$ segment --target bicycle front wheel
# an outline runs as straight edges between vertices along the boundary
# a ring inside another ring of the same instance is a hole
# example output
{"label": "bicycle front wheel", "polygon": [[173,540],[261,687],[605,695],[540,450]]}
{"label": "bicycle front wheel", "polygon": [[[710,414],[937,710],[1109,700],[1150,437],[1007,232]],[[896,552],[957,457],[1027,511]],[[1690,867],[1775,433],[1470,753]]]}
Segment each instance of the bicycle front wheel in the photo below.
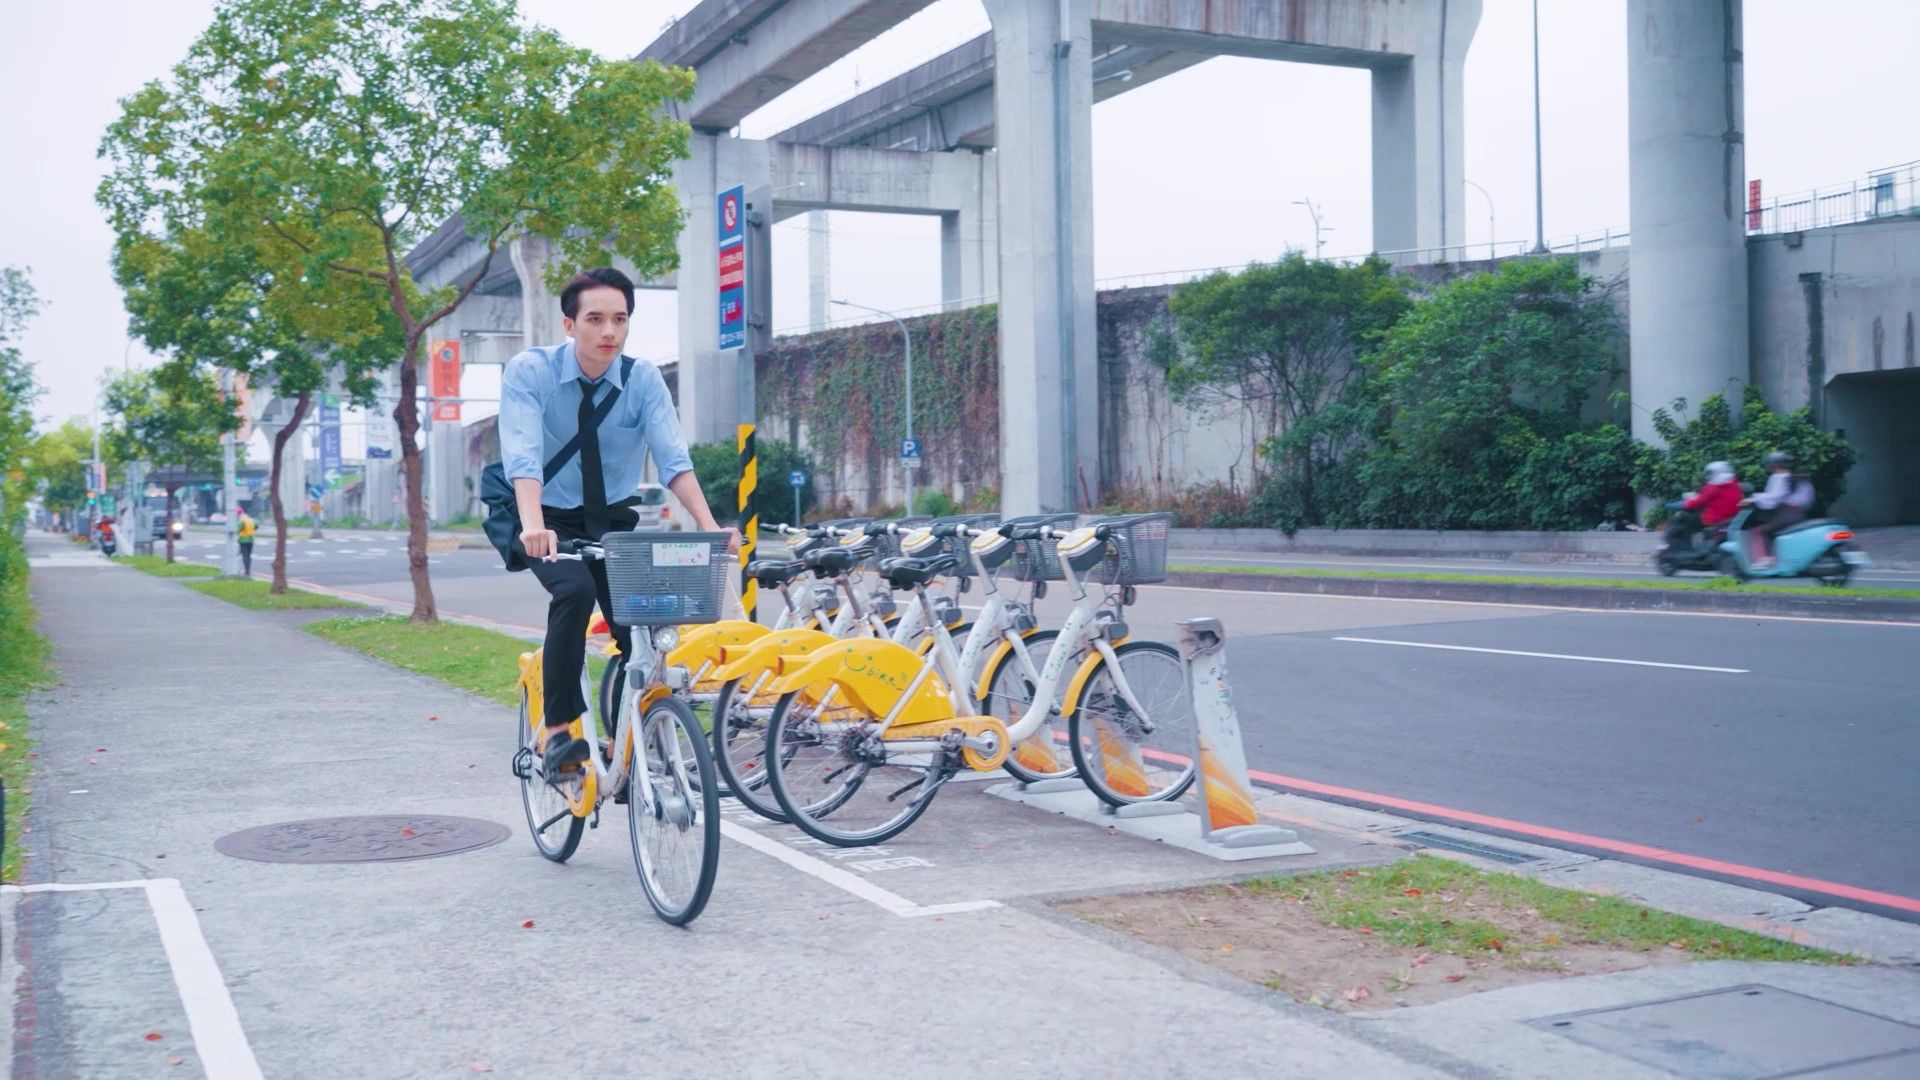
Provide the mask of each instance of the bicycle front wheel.
{"label": "bicycle front wheel", "polygon": [[650,904],[661,919],[673,925],[685,925],[700,914],[710,895],[717,871],[720,843],[718,782],[707,740],[691,708],[677,697],[667,696],[650,705],[636,735],[629,784],[628,810],[631,842],[636,868]]}
{"label": "bicycle front wheel", "polygon": [[1102,658],[1070,706],[1068,741],[1080,775],[1098,798],[1114,806],[1174,799],[1184,793],[1194,780],[1195,725],[1184,666],[1176,649],[1161,642],[1126,642],[1113,648],[1118,667]]}
{"label": "bicycle front wheel", "polygon": [[946,775],[934,755],[893,753],[885,742],[872,734],[879,724],[852,707],[831,703],[821,707],[818,695],[801,690],[781,697],[768,722],[766,766],[772,791],[788,820],[816,839],[845,848],[879,844],[906,829],[927,809]]}
{"label": "bicycle front wheel", "polygon": [[[1027,636],[1023,642],[1030,661],[1023,661],[1018,653],[1010,651],[1002,656],[991,674],[982,711],[1002,719],[1010,729],[1026,715],[1037,688],[1040,671],[1044,669],[1058,635],[1056,630],[1043,630]],[[1033,734],[1013,748],[1002,767],[1021,783],[1072,777],[1076,772],[1071,756],[1056,735],[1061,723],[1057,712],[1050,714]]]}
{"label": "bicycle front wheel", "polygon": [[757,673],[749,674],[724,684],[713,706],[712,737],[714,758],[728,793],[755,812],[773,821],[785,824],[788,820],[769,787],[765,762],[767,722],[774,702],[767,694],[751,692],[753,684],[770,681],[771,677]]}

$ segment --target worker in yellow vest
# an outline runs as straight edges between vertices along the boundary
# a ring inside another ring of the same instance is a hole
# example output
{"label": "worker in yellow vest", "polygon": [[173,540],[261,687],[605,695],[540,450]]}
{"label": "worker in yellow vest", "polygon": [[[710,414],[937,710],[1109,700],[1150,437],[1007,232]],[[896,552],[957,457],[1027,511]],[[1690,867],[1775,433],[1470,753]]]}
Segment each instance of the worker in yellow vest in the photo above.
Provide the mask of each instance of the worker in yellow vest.
{"label": "worker in yellow vest", "polygon": [[239,552],[245,576],[251,577],[251,561],[258,522],[242,508],[237,511],[239,515],[237,530]]}

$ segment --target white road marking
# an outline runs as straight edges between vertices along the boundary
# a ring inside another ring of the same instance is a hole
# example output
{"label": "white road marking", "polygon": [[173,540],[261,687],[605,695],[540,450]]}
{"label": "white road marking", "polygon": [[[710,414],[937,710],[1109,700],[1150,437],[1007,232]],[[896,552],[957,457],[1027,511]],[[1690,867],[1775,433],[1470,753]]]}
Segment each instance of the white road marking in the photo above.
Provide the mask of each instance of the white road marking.
{"label": "white road marking", "polygon": [[1745,669],[1578,655],[1549,653],[1396,640],[1341,636],[1332,639],[1337,641],[1504,655],[1574,661],[1601,663],[1732,674],[1750,673]]}
{"label": "white road marking", "polygon": [[741,825],[723,818],[720,824],[723,835],[900,917],[911,918],[959,913],[1002,907],[999,901],[981,900],[923,906],[875,885],[858,874],[812,857]]}
{"label": "white road marking", "polygon": [[194,1047],[208,1080],[262,1080],[263,1075],[241,1025],[220,969],[208,946],[192,906],[177,878],[94,883],[58,882],[0,886],[0,893],[74,892],[142,888],[153,912],[175,984],[187,1016]]}

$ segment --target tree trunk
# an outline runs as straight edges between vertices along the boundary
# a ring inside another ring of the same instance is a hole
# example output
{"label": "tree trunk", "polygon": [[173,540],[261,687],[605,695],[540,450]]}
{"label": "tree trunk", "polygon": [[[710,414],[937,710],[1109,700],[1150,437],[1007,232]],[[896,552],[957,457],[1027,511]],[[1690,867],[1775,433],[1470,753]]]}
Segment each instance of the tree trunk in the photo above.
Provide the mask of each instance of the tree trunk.
{"label": "tree trunk", "polygon": [[174,541],[172,524],[175,516],[175,495],[179,485],[175,484],[166,485],[166,511],[163,526],[166,543],[166,562],[171,563],[175,562]]}
{"label": "tree trunk", "polygon": [[273,574],[270,593],[283,594],[288,590],[286,574],[287,523],[281,491],[282,460],[285,446],[297,432],[311,403],[312,392],[302,392],[297,398],[292,414],[286,425],[274,436],[270,472],[270,503],[276,534],[275,551],[272,564]]}
{"label": "tree trunk", "polygon": [[415,398],[418,380],[417,357],[419,346],[417,338],[409,337],[400,372],[400,397],[393,414],[398,428],[398,439],[402,453],[402,471],[406,486],[406,505],[409,517],[409,531],[407,545],[409,573],[414,591],[414,605],[410,618],[416,622],[437,622],[437,609],[427,569],[428,526],[423,490],[423,471],[420,451],[414,440],[420,426],[418,408]]}

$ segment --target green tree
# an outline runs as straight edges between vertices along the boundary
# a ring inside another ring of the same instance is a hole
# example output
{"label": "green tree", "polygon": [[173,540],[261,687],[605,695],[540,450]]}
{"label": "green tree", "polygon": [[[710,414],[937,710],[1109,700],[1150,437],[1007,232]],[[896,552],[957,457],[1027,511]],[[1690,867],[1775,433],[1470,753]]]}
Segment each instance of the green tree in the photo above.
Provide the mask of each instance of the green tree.
{"label": "green tree", "polygon": [[1178,287],[1168,301],[1174,331],[1158,328],[1148,347],[1148,358],[1164,369],[1172,396],[1189,404],[1245,407],[1258,418],[1265,459],[1273,461],[1296,493],[1305,518],[1319,519],[1317,476],[1346,450],[1350,428],[1318,422],[1325,411],[1343,399],[1358,370],[1356,359],[1410,308],[1405,285],[1377,255],[1351,267],[1310,259],[1293,251],[1274,263],[1256,263],[1237,273],[1218,272]]}
{"label": "green tree", "polygon": [[49,510],[71,515],[86,503],[88,488],[84,470],[92,458],[93,427],[77,419],[69,419],[61,427],[37,435],[26,449],[23,459],[28,486],[39,491],[42,504]]}
{"label": "green tree", "polygon": [[41,394],[31,364],[24,358],[17,344],[20,335],[40,308],[28,270],[8,266],[0,268],[0,470],[0,532],[11,532],[24,512],[25,498],[30,491],[27,471],[18,467],[32,437],[32,406]]}
{"label": "green tree", "polygon": [[1683,399],[1653,413],[1653,425],[1666,447],[1641,445],[1633,476],[1634,490],[1656,503],[1650,519],[1656,523],[1665,519],[1664,502],[1700,486],[1706,465],[1715,460],[1729,461],[1740,480],[1760,488],[1766,482],[1765,455],[1777,449],[1792,454],[1796,470],[1810,477],[1816,492],[1814,515],[1822,512],[1845,493],[1845,476],[1856,458],[1851,448],[1837,435],[1817,427],[1807,407],[1783,414],[1772,411],[1759,388],[1749,385],[1744,389],[1739,425],[1734,425],[1728,402],[1718,393],[1703,400],[1691,422],[1685,420],[1687,405]]}
{"label": "green tree", "polygon": [[[233,202],[208,203],[175,198],[165,234],[128,227],[116,237],[114,264],[134,332],[156,351],[172,353],[171,365],[212,365],[251,379],[256,390],[289,397],[293,410],[271,441],[269,493],[275,532],[271,592],[286,592],[287,525],[280,483],[285,446],[298,431],[316,392],[337,379],[363,408],[376,404],[377,375],[404,346],[391,319],[385,319],[385,299],[375,283],[359,278],[307,274],[289,246],[262,236],[254,226],[259,214]],[[376,254],[371,230],[362,230],[368,259]]]}
{"label": "green tree", "polygon": [[[105,434],[122,460],[147,460],[156,467],[156,481],[165,488],[167,521],[174,519],[176,493],[193,473],[211,472],[219,466],[222,436],[240,426],[233,400],[222,391],[209,371],[163,368],[152,371],[134,371],[110,379],[104,393],[104,412],[111,421]],[[166,560],[174,561],[173,530],[166,528]]]}
{"label": "green tree", "polygon": [[[257,212],[258,229],[290,248],[308,275],[371,281],[387,299],[384,318],[400,338],[397,422],[410,521],[408,549],[416,621],[438,617],[428,574],[416,395],[420,354],[430,328],[455,311],[487,275],[514,233],[545,237],[559,253],[547,270],[550,285],[612,248],[649,277],[673,268],[681,210],[667,177],[672,161],[685,155],[689,128],[662,108],[692,94],[692,73],[657,65],[607,61],[519,20],[512,0],[438,0],[369,4],[361,0],[220,0],[211,22],[167,81],[149,84],[126,101],[101,150],[112,166],[101,192],[120,229],[148,226],[172,198],[243,205]],[[455,214],[479,258],[456,284],[431,288],[414,280],[404,257],[419,241]]]}
{"label": "green tree", "polygon": [[[794,490],[790,482],[790,472],[797,470],[807,474],[809,482],[801,492],[802,517],[815,503],[816,477],[813,460],[802,451],[783,442],[760,440],[757,444],[758,465],[755,498],[762,523],[788,523],[794,504]],[[695,473],[717,521],[739,525],[738,492],[740,473],[737,445],[725,441],[691,445],[690,451]]]}
{"label": "green tree", "polygon": [[[1584,429],[1583,407],[1616,366],[1620,339],[1619,315],[1609,295],[1569,258],[1508,260],[1494,272],[1461,277],[1436,288],[1385,334],[1368,364],[1381,411],[1377,446],[1362,465],[1366,524],[1422,528],[1511,528],[1537,521],[1519,502],[1513,479],[1542,443],[1556,443]],[[1578,518],[1600,513],[1600,507],[1583,507],[1559,527],[1593,524]]]}

